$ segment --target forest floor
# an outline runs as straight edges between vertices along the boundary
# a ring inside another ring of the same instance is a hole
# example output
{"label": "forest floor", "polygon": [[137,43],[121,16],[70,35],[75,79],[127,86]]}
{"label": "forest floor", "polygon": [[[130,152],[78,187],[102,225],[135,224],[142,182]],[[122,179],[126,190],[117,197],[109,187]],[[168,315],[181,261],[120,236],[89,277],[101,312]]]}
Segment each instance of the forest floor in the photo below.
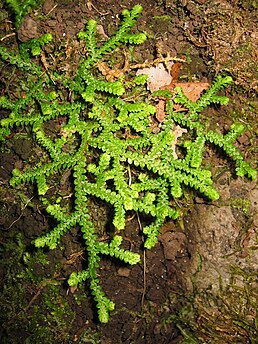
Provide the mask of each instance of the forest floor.
{"label": "forest floor", "polygon": [[[0,191],[1,261],[0,265],[1,293],[0,297],[2,330],[0,336],[0,342],[4,344],[27,343],[84,343],[119,344],[226,343],[257,343],[258,329],[257,305],[258,301],[258,182],[235,177],[231,170],[230,163],[219,151],[211,152],[209,158],[214,176],[215,185],[222,197],[217,201],[208,202],[190,192],[187,198],[178,201],[182,214],[180,221],[167,223],[161,229],[158,243],[151,251],[142,250],[141,219],[135,215],[128,218],[126,227],[122,235],[141,254],[142,262],[131,267],[103,258],[99,273],[103,291],[117,304],[107,324],[100,324],[97,319],[93,301],[86,285],[74,290],[68,287],[67,278],[71,272],[80,270],[84,258],[82,244],[76,228],[63,238],[60,247],[52,251],[35,250],[31,241],[55,225],[44,211],[31,185],[15,190],[8,185],[12,169],[24,165],[36,151],[32,142],[26,138],[26,133],[20,132],[17,138],[10,138],[0,152]],[[119,15],[125,8],[130,9],[136,4],[143,5],[143,11],[137,22],[135,30],[145,33],[148,38],[145,43],[132,49],[130,59],[136,64],[154,60],[160,54],[187,59],[180,70],[179,81],[192,82],[211,82],[219,72],[233,76],[234,84],[225,91],[230,100],[230,105],[210,108],[206,113],[212,126],[226,132],[233,122],[237,121],[245,125],[247,131],[235,143],[253,167],[257,168],[258,159],[257,74],[258,46],[257,15],[258,9],[255,1],[243,0],[222,1],[210,0],[117,1],[46,0],[43,4],[26,16],[16,36],[13,22],[4,6],[0,4],[0,25],[1,43],[8,48],[49,32],[53,33],[57,56],[60,52],[59,68],[68,69],[74,64],[77,35],[91,18],[99,22],[100,36],[111,36],[119,22]],[[95,224],[103,227],[103,237],[108,224],[109,210],[101,201],[91,203],[92,217]],[[1,96],[12,91],[12,79],[7,80],[4,65],[1,61]],[[60,194],[67,195],[71,192],[68,174],[62,178]],[[60,53],[61,49],[65,50],[66,57]]]}

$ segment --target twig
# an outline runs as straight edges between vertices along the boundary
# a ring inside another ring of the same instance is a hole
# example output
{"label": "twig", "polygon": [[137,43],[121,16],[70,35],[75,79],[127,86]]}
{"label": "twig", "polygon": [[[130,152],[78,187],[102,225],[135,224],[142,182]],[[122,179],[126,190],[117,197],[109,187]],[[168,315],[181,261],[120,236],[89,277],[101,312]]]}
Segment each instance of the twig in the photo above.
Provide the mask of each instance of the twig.
{"label": "twig", "polygon": [[12,33],[8,34],[1,38],[0,41],[4,41],[6,38],[16,35],[16,33]]}
{"label": "twig", "polygon": [[96,8],[91,1],[89,1],[87,2],[87,6],[90,12],[92,7],[93,8],[94,8],[96,12],[102,16],[108,15],[110,13],[108,12],[101,12]]}
{"label": "twig", "polygon": [[160,63],[165,63],[171,61],[181,62],[184,63],[186,62],[185,59],[175,57],[167,56],[168,57],[163,57],[157,58],[153,61],[148,61],[148,60],[143,63],[136,64],[129,67],[129,69],[140,69],[153,66],[154,65],[158,65]]}
{"label": "twig", "polygon": [[18,220],[19,222],[19,219],[23,216],[23,212],[29,203],[34,197],[33,195],[26,203],[22,209],[21,208],[21,213],[20,215],[17,219],[13,221],[7,229],[10,229]]}
{"label": "twig", "polygon": [[57,4],[55,5],[54,5],[46,15],[47,16],[59,5]]}

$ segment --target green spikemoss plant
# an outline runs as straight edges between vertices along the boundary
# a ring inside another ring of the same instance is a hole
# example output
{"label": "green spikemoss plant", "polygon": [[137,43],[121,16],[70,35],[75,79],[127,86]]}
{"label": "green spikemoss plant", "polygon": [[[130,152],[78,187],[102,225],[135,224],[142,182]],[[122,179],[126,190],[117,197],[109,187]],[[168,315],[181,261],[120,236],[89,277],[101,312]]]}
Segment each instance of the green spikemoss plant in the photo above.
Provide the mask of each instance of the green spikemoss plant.
{"label": "green spikemoss plant", "polygon": [[31,9],[35,7],[40,3],[43,2],[40,0],[4,0],[11,12],[14,14],[15,18],[15,25],[17,30],[20,26],[24,17],[28,14]]}
{"label": "green spikemoss plant", "polygon": [[[111,256],[132,265],[140,261],[139,254],[121,248],[122,237],[117,234],[111,238],[109,242],[100,242],[90,216],[87,201],[92,197],[100,199],[113,206],[114,212],[113,223],[118,232],[125,227],[126,212],[131,211],[147,214],[154,220],[143,228],[146,249],[150,249],[155,245],[160,228],[166,219],[177,219],[179,211],[171,206],[173,199],[183,196],[183,186],[187,185],[212,200],[218,199],[219,195],[213,185],[211,172],[202,166],[203,153],[207,142],[220,147],[235,161],[237,175],[255,178],[257,173],[244,159],[233,143],[237,136],[243,132],[244,127],[235,123],[227,135],[207,130],[198,118],[201,111],[212,103],[226,104],[229,99],[215,94],[232,81],[230,77],[218,77],[208,91],[195,104],[187,99],[179,87],[176,98],[167,102],[166,117],[159,133],[152,133],[149,124],[149,116],[155,114],[156,109],[151,103],[156,94],[145,99],[129,102],[124,96],[126,92],[126,81],[106,82],[94,67],[104,56],[123,44],[140,44],[147,38],[143,33],[135,34],[130,31],[143,8],[137,4],[131,11],[124,10],[121,24],[113,36],[102,44],[98,44],[96,38],[96,23],[93,19],[89,21],[84,32],[79,32],[79,39],[86,41],[87,52],[73,77],[68,77],[62,72],[45,73],[44,69],[29,59],[29,53],[35,56],[39,55],[42,46],[51,40],[51,35],[45,35],[38,40],[33,40],[21,46],[20,55],[15,55],[0,47],[0,56],[9,63],[13,64],[32,75],[32,81],[27,80],[29,90],[25,97],[15,100],[5,97],[0,97],[0,106],[10,110],[10,115],[1,121],[0,135],[3,141],[13,128],[19,126],[30,127],[38,144],[48,153],[48,159],[22,171],[15,169],[9,184],[14,187],[20,184],[32,182],[37,184],[38,194],[43,198],[49,188],[48,182],[51,176],[57,172],[62,173],[69,169],[73,171],[74,200],[72,209],[67,210],[58,203],[50,204],[45,200],[47,212],[56,219],[58,225],[48,233],[34,240],[36,247],[48,247],[53,250],[58,246],[62,236],[74,226],[79,226],[83,235],[88,257],[88,267],[79,273],[72,273],[68,281],[71,287],[88,280],[95,300],[100,321],[106,323],[109,318],[109,312],[114,309],[114,303],[106,297],[102,290],[97,272],[102,255]],[[185,142],[185,154],[174,160],[172,143],[174,139],[173,128],[176,123],[193,132],[193,140]],[[58,118],[67,119],[55,137],[46,134],[46,124]],[[177,112],[173,111],[173,102],[182,104],[188,111]],[[145,84],[146,77],[136,76],[132,84]],[[165,96],[170,96],[168,91]]]}

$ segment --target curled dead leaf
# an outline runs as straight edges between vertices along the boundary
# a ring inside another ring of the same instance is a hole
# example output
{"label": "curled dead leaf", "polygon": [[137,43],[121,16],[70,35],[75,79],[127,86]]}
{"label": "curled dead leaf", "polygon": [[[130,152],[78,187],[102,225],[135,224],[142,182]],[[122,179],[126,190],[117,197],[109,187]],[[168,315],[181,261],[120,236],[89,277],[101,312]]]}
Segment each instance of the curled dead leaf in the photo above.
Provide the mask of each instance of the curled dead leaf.
{"label": "curled dead leaf", "polygon": [[164,121],[166,113],[165,112],[165,104],[166,104],[165,100],[161,99],[159,99],[158,104],[156,106],[156,118],[161,124]]}
{"label": "curled dead leaf", "polygon": [[97,63],[97,66],[99,70],[105,77],[107,81],[113,81],[118,78],[123,76],[124,75],[124,71],[120,69],[112,69],[107,66],[104,62],[99,62],[101,63]]}
{"label": "curled dead leaf", "polygon": [[174,87],[178,86],[181,87],[183,92],[188,99],[194,102],[196,102],[200,97],[203,91],[209,88],[210,84],[206,82],[191,82],[187,83],[175,83]]}

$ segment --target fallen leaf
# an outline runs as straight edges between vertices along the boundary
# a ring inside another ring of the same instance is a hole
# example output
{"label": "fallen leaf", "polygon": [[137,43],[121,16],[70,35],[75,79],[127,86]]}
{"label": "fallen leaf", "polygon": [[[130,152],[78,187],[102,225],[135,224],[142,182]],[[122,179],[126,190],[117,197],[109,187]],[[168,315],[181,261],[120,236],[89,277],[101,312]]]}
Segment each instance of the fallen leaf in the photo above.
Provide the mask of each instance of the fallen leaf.
{"label": "fallen leaf", "polygon": [[180,86],[182,88],[183,92],[189,100],[196,102],[200,97],[201,93],[205,90],[209,88],[209,83],[205,82],[192,82],[184,83],[178,82],[178,78],[181,66],[181,62],[177,62],[171,65],[171,75],[165,68],[163,63],[159,63],[156,67],[151,67],[147,68],[139,69],[136,74],[139,75],[144,74],[148,75],[147,83],[148,89],[152,92],[160,89],[173,91],[176,86]]}
{"label": "fallen leaf", "polygon": [[174,138],[172,142],[172,149],[173,153],[172,154],[174,159],[178,159],[178,158],[176,151],[176,147],[178,138],[180,138],[181,137],[183,133],[187,133],[187,129],[183,128],[182,128],[178,125],[177,124],[174,128],[173,132],[174,136]]}
{"label": "fallen leaf", "polygon": [[98,34],[103,36],[108,39],[109,39],[109,36],[106,34],[102,25],[97,25],[97,26],[96,30]]}
{"label": "fallen leaf", "polygon": [[172,66],[171,71],[172,82],[175,83],[178,81],[179,74],[182,63],[178,62],[176,64],[175,62]]}
{"label": "fallen leaf", "polygon": [[156,118],[161,124],[164,121],[166,113],[165,112],[165,104],[166,104],[165,100],[161,99],[159,99],[159,101],[157,105],[156,106]]}
{"label": "fallen leaf", "polygon": [[161,89],[162,86],[168,85],[172,82],[172,78],[170,74],[165,68],[163,63],[159,63],[156,67],[152,67],[140,69],[137,71],[136,75],[140,75],[143,74],[148,75],[147,83],[148,89],[152,92]]}
{"label": "fallen leaf", "polygon": [[97,66],[99,70],[106,79],[108,81],[113,81],[124,75],[124,71],[120,69],[112,69],[107,66],[104,62],[99,62],[101,63],[97,63]]}
{"label": "fallen leaf", "polygon": [[196,102],[200,97],[202,92],[207,89],[209,88],[210,84],[206,82],[190,82],[188,83],[176,83],[174,84],[175,88],[177,86],[181,87],[183,92],[188,99],[194,101],[192,102]]}
{"label": "fallen leaf", "polygon": [[196,102],[200,97],[202,92],[207,89],[209,88],[209,83],[203,82],[196,82],[180,83],[178,82],[179,74],[182,63],[178,62],[177,62],[172,65],[171,70],[171,75],[172,79],[170,84],[166,86],[162,86],[161,89],[167,89],[171,91],[173,91],[176,86],[177,86],[181,87],[183,92],[188,99],[194,102]]}

